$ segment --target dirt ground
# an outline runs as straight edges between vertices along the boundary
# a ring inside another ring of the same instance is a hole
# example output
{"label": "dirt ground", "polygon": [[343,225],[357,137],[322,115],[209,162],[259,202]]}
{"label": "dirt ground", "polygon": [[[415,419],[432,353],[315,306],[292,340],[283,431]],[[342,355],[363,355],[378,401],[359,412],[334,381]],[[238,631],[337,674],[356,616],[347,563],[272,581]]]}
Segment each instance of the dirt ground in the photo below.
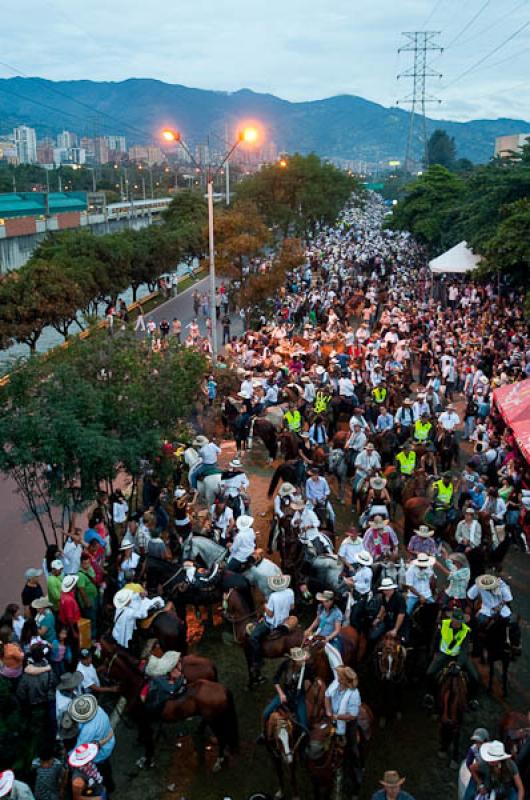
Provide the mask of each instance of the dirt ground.
{"label": "dirt ground", "polygon": [[[206,751],[204,763],[200,761],[196,751],[197,721],[192,721],[185,729],[169,728],[162,730],[157,744],[156,769],[141,771],[134,765],[141,752],[136,742],[136,733],[122,723],[118,732],[118,744],[114,760],[117,785],[116,800],[149,800],[162,797],[195,800],[246,800],[253,792],[262,791],[273,795],[278,786],[266,749],[254,743],[260,729],[260,715],[274,693],[270,680],[277,663],[267,662],[264,672],[269,682],[253,692],[246,691],[247,674],[244,658],[239,646],[232,644],[230,627],[217,614],[214,627],[205,629],[190,617],[194,648],[203,655],[213,658],[218,666],[220,678],[234,692],[239,720],[241,739],[240,753],[218,775],[211,772],[216,752],[215,746]],[[405,787],[417,800],[445,800],[456,797],[457,774],[437,754],[438,730],[436,722],[429,718],[421,707],[421,691],[413,687],[406,687],[403,696],[403,718],[401,722],[392,722],[383,731],[376,725],[367,761],[365,778],[360,798],[366,800],[379,788],[379,779],[385,769],[397,769],[408,778]],[[470,733],[477,726],[486,726],[493,734],[505,708],[527,709],[530,702],[527,658],[523,657],[511,670],[511,695],[508,703],[500,703],[497,684],[492,698],[484,692],[480,698],[480,710],[466,714],[460,751],[464,755]],[[243,457],[251,481],[252,511],[260,545],[266,544],[271,506],[267,493],[271,472],[261,445]],[[513,551],[508,557],[506,574],[515,590],[523,594],[521,608],[524,618],[528,618],[527,557]],[[372,666],[369,662],[360,669],[360,689],[363,700],[369,704],[377,716],[381,714],[381,701],[372,674]],[[343,532],[351,518],[348,508],[335,504],[338,514],[338,532]],[[313,796],[304,771],[299,768],[302,799]],[[224,464],[234,455],[232,443],[227,442],[222,445]],[[528,626],[523,621],[523,642],[528,642]]]}

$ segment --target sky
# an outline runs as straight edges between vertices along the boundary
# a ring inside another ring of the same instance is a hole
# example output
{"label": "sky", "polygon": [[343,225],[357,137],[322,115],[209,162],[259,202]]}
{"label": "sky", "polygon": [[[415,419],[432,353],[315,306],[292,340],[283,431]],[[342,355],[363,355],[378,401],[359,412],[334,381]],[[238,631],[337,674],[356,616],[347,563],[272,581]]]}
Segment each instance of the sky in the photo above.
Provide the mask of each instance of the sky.
{"label": "sky", "polygon": [[148,77],[199,88],[232,91],[243,88],[274,94],[292,101],[311,100],[341,94],[354,94],[390,106],[411,93],[411,79],[395,77],[412,66],[413,53],[397,51],[405,42],[402,31],[430,30],[440,32],[433,40],[445,48],[443,54],[430,52],[431,69],[443,76],[428,78],[428,93],[443,102],[428,105],[428,116],[461,120],[506,117],[530,120],[530,0],[371,0],[268,0],[264,3],[233,0],[151,0],[142,3],[134,0],[93,0],[89,3],[72,4],[71,0],[26,0],[22,3],[10,3],[0,30],[0,78],[21,74],[57,80],[81,79],[118,81],[131,77]]}

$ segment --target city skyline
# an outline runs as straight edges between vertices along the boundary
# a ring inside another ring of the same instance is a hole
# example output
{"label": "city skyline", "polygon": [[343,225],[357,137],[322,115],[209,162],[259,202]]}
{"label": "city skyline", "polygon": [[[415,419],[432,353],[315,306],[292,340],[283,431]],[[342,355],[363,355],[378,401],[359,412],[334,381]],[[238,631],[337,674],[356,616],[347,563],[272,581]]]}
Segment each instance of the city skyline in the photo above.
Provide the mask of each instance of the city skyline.
{"label": "city skyline", "polygon": [[[398,4],[383,0],[367,8],[336,0],[328,7],[296,0],[286,4],[273,0],[268,5],[250,10],[241,0],[230,0],[220,8],[199,0],[194,5],[173,7],[155,0],[146,8],[117,3],[109,5],[97,0],[88,8],[76,8],[75,15],[65,0],[52,0],[46,6],[31,0],[22,7],[14,8],[0,35],[2,54],[1,77],[9,77],[17,73],[55,79],[123,80],[129,77],[151,77],[192,87],[230,91],[246,87],[295,101],[317,99],[339,94],[355,94],[389,106],[409,91],[405,81],[396,82],[396,76],[410,65],[410,54],[397,55],[402,30],[440,30],[439,42],[445,49],[443,56],[432,55],[435,69],[445,73],[441,81],[432,80],[431,93],[442,98],[443,104],[429,108],[430,116],[458,119],[528,116],[525,90],[529,86],[524,76],[529,66],[530,25],[528,0],[515,0],[500,11],[497,4],[474,0],[464,9],[454,0],[403,0]],[[37,30],[40,48],[33,47]]]}

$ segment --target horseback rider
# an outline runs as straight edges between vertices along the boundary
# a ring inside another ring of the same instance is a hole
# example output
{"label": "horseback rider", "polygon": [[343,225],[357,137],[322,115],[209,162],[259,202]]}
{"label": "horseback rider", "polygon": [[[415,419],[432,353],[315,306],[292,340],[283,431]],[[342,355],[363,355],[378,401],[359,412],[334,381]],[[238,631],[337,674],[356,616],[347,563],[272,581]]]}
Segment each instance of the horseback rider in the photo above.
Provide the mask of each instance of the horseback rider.
{"label": "horseback rider", "polygon": [[237,519],[236,524],[237,531],[232,543],[228,545],[230,550],[230,558],[227,564],[227,569],[231,571],[238,572],[243,571],[249,559],[256,549],[256,541],[253,526],[254,519],[247,515],[242,515]]}
{"label": "horseback rider", "polygon": [[388,523],[388,519],[385,520],[381,515],[375,515],[364,535],[363,540],[363,546],[372,556],[376,560],[382,560],[386,559],[395,560],[398,554],[398,548],[399,542],[394,530]]}
{"label": "horseback rider", "polygon": [[321,639],[326,643],[330,643],[341,652],[341,646],[339,636],[342,625],[342,613],[335,603],[335,593],[330,590],[326,590],[316,594],[316,599],[319,604],[315,619],[305,631],[304,636],[305,639],[310,639],[313,635]]}
{"label": "horseback rider", "polygon": [[469,680],[469,686],[470,706],[477,707],[476,695],[479,683],[479,678],[475,667],[468,654],[469,636],[471,629],[465,622],[465,616],[461,609],[455,608],[449,617],[442,620],[439,630],[440,637],[438,651],[434,656],[427,670],[426,677],[428,692],[424,698],[424,702],[429,705],[434,705],[434,695],[438,674],[452,661],[456,662],[466,673]]}
{"label": "horseback rider", "polygon": [[211,469],[216,467],[218,457],[221,452],[220,448],[213,439],[211,441],[203,435],[199,435],[192,441],[192,446],[198,448],[198,454],[201,458],[201,462],[198,467],[190,471],[188,478],[192,489],[197,489],[197,484],[201,477],[207,474]]}
{"label": "horseback rider", "polygon": [[456,511],[453,506],[454,492],[454,483],[450,472],[444,472],[442,477],[432,484],[433,489],[432,508],[434,512],[444,512],[448,521],[455,519],[456,515]]}
{"label": "horseback rider", "polygon": [[306,499],[310,501],[316,511],[321,510],[326,515],[332,529],[335,519],[335,514],[329,498],[331,492],[328,482],[321,474],[319,469],[315,468],[309,470],[309,477],[306,481],[305,488]]}
{"label": "horseback rider", "polygon": [[372,587],[373,573],[371,568],[373,564],[373,559],[369,552],[365,550],[360,550],[355,557],[355,562],[351,570],[349,570],[350,574],[343,576],[343,581],[347,586],[351,587],[351,597],[349,623],[360,632],[363,627],[363,622],[366,615],[367,608],[367,604],[372,598]]}
{"label": "horseback rider", "polygon": [[408,592],[406,603],[407,614],[411,614],[418,603],[422,604],[434,602],[433,591],[435,584],[433,569],[435,558],[425,553],[419,553],[407,568],[404,587]]}
{"label": "horseback rider", "polygon": [[376,471],[381,469],[381,459],[379,454],[375,449],[373,443],[368,442],[355,460],[355,473],[353,485],[354,496],[358,492],[362,482],[368,477]]}
{"label": "horseback rider", "polygon": [[408,477],[413,474],[416,467],[417,459],[417,455],[413,447],[413,443],[409,440],[404,443],[403,448],[396,456],[397,467],[401,476]]}
{"label": "horseback rider", "polygon": [[511,610],[509,604],[513,599],[512,593],[507,583],[499,577],[491,575],[485,574],[477,577],[474,585],[469,588],[467,594],[467,598],[474,601],[480,599],[480,609],[477,615],[476,619],[479,626],[486,625],[493,618],[498,617],[502,620],[505,620],[507,625],[511,615]]}
{"label": "horseback rider", "polygon": [[137,620],[147,618],[149,614],[164,607],[164,601],[160,596],[152,599],[147,598],[144,591],[139,592],[127,587],[121,589],[114,595],[113,602],[115,613],[112,635],[115,641],[124,648],[128,648],[136,628]]}
{"label": "horseback rider", "polygon": [[291,579],[289,575],[280,575],[269,576],[267,582],[271,593],[263,608],[264,614],[263,619],[255,625],[249,639],[249,644],[251,652],[252,672],[256,674],[254,682],[259,683],[266,681],[259,673],[262,663],[261,643],[263,639],[282,626],[291,614],[295,605],[295,599],[293,590],[289,588]]}
{"label": "horseback rider", "polygon": [[376,405],[381,406],[385,403],[388,393],[385,383],[384,378],[382,378],[379,384],[372,389],[371,394],[372,398]]}
{"label": "horseback rider", "polygon": [[284,425],[287,431],[298,434],[302,431],[302,416],[294,401],[290,401],[287,410],[284,414]]}
{"label": "horseback rider", "polygon": [[403,626],[406,616],[406,607],[405,600],[397,584],[390,577],[384,577],[378,589],[382,596],[381,606],[374,619],[368,637],[370,641],[375,642],[384,634],[388,633],[394,638],[402,637],[403,633]]}
{"label": "horseback rider", "polygon": [[154,716],[160,713],[163,707],[168,700],[181,696],[186,691],[186,680],[182,672],[181,655],[178,651],[167,651],[160,657],[150,656],[146,666],[145,673],[149,680],[146,691],[142,692],[145,698],[145,708],[150,715]]}
{"label": "horseback rider", "polygon": [[403,433],[409,435],[414,422],[412,410],[412,401],[406,397],[396,411],[394,419],[396,424],[400,426]]}
{"label": "horseback rider", "polygon": [[434,432],[433,426],[430,420],[429,412],[423,411],[421,414],[420,418],[415,421],[413,431],[414,429],[414,440],[419,443],[425,443],[433,438]]}
{"label": "horseback rider", "polygon": [[[277,670],[273,679],[276,695],[266,708],[263,714],[263,723],[265,728],[270,715],[282,706],[287,707],[293,714],[298,724],[303,732],[308,732],[309,726],[306,704],[306,693],[311,687],[315,680],[315,674],[309,662],[310,656],[308,651],[299,647],[293,647],[289,652],[289,658],[283,661]],[[258,743],[265,743],[265,736],[263,732],[258,738]]]}

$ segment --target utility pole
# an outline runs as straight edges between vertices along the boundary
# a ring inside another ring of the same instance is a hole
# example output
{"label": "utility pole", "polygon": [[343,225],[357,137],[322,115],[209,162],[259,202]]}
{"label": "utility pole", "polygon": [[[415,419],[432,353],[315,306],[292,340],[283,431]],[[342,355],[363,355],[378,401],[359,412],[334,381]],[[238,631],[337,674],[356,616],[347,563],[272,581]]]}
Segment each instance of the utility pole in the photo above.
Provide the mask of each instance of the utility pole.
{"label": "utility pole", "polygon": [[415,31],[402,33],[405,38],[405,45],[399,48],[398,53],[405,52],[413,53],[413,65],[398,75],[397,79],[404,78],[411,79],[413,83],[412,92],[397,102],[411,105],[404,166],[406,171],[410,171],[413,162],[414,140],[416,117],[420,117],[420,135],[422,142],[423,157],[425,165],[427,165],[427,144],[426,103],[441,102],[440,100],[427,94],[426,89],[427,78],[436,77],[440,79],[442,75],[431,68],[428,63],[428,53],[434,51],[442,53],[444,49],[436,43],[436,38],[440,35],[440,31]]}

